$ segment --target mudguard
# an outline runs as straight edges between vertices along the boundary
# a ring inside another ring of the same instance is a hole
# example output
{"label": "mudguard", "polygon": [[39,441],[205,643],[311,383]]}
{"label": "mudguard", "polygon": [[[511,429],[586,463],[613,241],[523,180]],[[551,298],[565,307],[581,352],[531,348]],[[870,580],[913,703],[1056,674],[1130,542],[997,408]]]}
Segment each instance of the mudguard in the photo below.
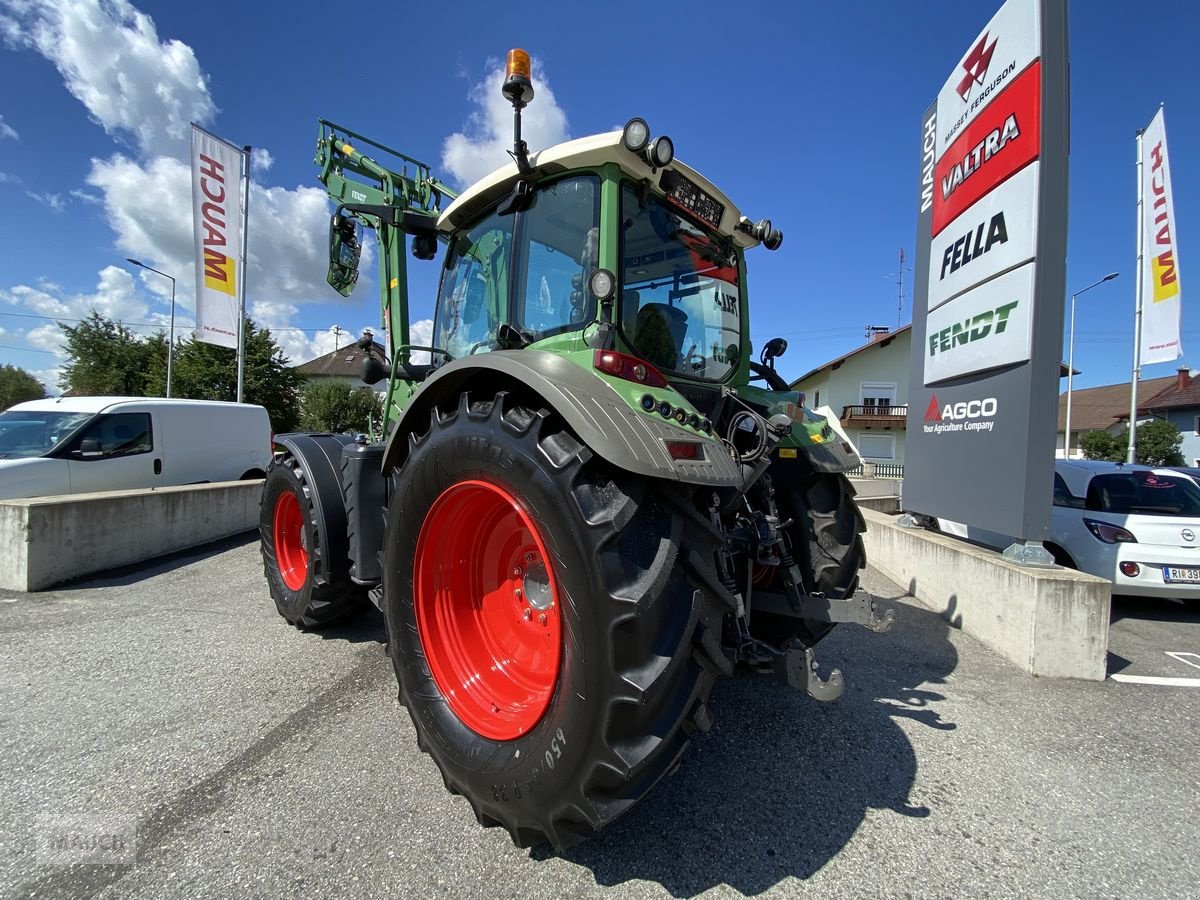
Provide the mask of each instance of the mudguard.
{"label": "mudguard", "polygon": [[703,460],[675,460],[668,454],[663,440],[695,439],[695,435],[676,428],[659,417],[633,408],[599,377],[555,353],[533,350],[491,352],[464,357],[440,367],[426,379],[388,438],[382,466],[385,476],[404,462],[408,452],[408,434],[427,429],[431,409],[470,388],[482,399],[509,386],[520,386],[533,391],[562,418],[585,445],[612,465],[639,475],[715,487],[738,487],[742,474],[732,458],[713,440]]}
{"label": "mudguard", "polygon": [[325,550],[320,556],[322,572],[326,577],[345,575],[349,564],[347,517],[341,481],[342,448],[353,441],[353,436],[322,433],[291,433],[274,436],[274,444],[283,446],[299,461],[306,481],[312,492],[311,498],[315,512],[319,539]]}

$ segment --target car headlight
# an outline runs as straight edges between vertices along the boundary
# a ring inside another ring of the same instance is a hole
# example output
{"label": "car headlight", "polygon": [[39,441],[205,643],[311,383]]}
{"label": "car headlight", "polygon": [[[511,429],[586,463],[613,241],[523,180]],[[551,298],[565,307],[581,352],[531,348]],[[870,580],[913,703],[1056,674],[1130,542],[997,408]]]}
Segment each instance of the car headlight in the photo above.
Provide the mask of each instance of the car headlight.
{"label": "car headlight", "polygon": [[1083,522],[1091,533],[1099,540],[1105,543],[1112,544],[1123,542],[1137,542],[1136,538],[1131,532],[1124,528],[1107,522],[1092,520],[1084,518]]}

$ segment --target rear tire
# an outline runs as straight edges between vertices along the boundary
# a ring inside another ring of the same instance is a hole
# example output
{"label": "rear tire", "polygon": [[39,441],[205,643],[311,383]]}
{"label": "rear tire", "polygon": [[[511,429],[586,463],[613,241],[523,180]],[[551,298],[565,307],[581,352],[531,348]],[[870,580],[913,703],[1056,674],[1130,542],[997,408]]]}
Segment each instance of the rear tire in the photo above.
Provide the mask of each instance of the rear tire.
{"label": "rear tire", "polygon": [[[688,503],[684,494],[669,498],[667,485],[618,471],[592,456],[552,414],[515,405],[502,392],[492,401],[470,403],[464,395],[456,412],[434,412],[429,432],[414,441],[391,490],[384,563],[384,608],[402,700],[410,712],[420,747],[435,760],[450,791],[467,797],[480,824],[505,827],[518,847],[549,841],[560,851],[587,837],[630,808],[677,764],[693,732],[710,727],[707,699],[718,672],[730,670],[719,649],[723,604],[695,588],[690,571],[711,559],[711,538],[672,502]],[[511,635],[539,625],[551,642],[540,644]],[[537,593],[541,603],[527,619],[520,601]],[[550,574],[550,595],[541,593],[542,571]],[[523,575],[544,564],[532,584]],[[514,679],[496,673],[520,669]],[[516,699],[521,684],[531,689]]]}
{"label": "rear tire", "polygon": [[[781,518],[794,520],[788,531],[794,558],[801,572],[803,587],[807,593],[822,593],[828,597],[838,599],[850,596],[858,589],[859,571],[865,566],[865,551],[861,536],[866,524],[854,500],[855,491],[847,476],[837,473],[810,472],[800,477],[776,477],[773,482],[776,490],[775,498]],[[810,645],[828,633],[834,627],[829,623],[764,613],[753,613],[752,630],[755,635],[780,647],[796,635]]]}
{"label": "rear tire", "polygon": [[297,459],[285,451],[269,464],[265,477],[260,505],[260,546],[270,594],[279,612],[290,623],[301,629],[321,627],[356,609],[362,602],[363,591],[346,576],[328,576],[323,571],[323,546],[312,496],[313,489]]}

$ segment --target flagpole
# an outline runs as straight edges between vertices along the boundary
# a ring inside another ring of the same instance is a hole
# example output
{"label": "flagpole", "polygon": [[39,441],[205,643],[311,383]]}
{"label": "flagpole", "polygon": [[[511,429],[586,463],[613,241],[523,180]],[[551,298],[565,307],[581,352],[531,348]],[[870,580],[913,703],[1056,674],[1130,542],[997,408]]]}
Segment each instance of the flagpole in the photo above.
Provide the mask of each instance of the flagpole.
{"label": "flagpole", "polygon": [[1137,162],[1136,166],[1137,178],[1137,229],[1136,284],[1135,290],[1136,302],[1130,408],[1129,439],[1126,462],[1131,464],[1135,462],[1135,446],[1137,422],[1137,393],[1140,374],[1140,351],[1143,305],[1143,250],[1144,234],[1143,205],[1144,201],[1143,186],[1143,156],[1142,152],[1143,128],[1136,131]]}
{"label": "flagpole", "polygon": [[242,224],[240,240],[240,268],[241,276],[238,280],[239,302],[236,402],[242,403],[244,394],[245,340],[245,300],[247,273],[247,261],[248,211],[250,195],[250,167],[251,145],[245,145],[243,149],[243,162],[244,200],[242,206]]}

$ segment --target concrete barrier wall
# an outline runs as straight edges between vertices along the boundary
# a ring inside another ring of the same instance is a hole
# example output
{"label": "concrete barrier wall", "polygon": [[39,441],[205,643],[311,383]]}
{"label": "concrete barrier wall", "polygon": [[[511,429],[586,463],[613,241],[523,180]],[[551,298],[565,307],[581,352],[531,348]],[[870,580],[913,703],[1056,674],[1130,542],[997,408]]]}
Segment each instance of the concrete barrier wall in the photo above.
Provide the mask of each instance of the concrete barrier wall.
{"label": "concrete barrier wall", "polygon": [[1084,573],[1060,568],[1027,568],[1007,561],[999,554],[941,534],[896,526],[894,518],[868,508],[862,511],[868,527],[865,539],[868,563],[905,588],[920,602],[1033,675],[1100,680],[1105,679],[1111,592],[1111,582]]}
{"label": "concrete barrier wall", "polygon": [[142,490],[96,493],[0,501],[0,588],[33,592],[69,579],[131,564],[257,528],[262,481],[255,480]]}

